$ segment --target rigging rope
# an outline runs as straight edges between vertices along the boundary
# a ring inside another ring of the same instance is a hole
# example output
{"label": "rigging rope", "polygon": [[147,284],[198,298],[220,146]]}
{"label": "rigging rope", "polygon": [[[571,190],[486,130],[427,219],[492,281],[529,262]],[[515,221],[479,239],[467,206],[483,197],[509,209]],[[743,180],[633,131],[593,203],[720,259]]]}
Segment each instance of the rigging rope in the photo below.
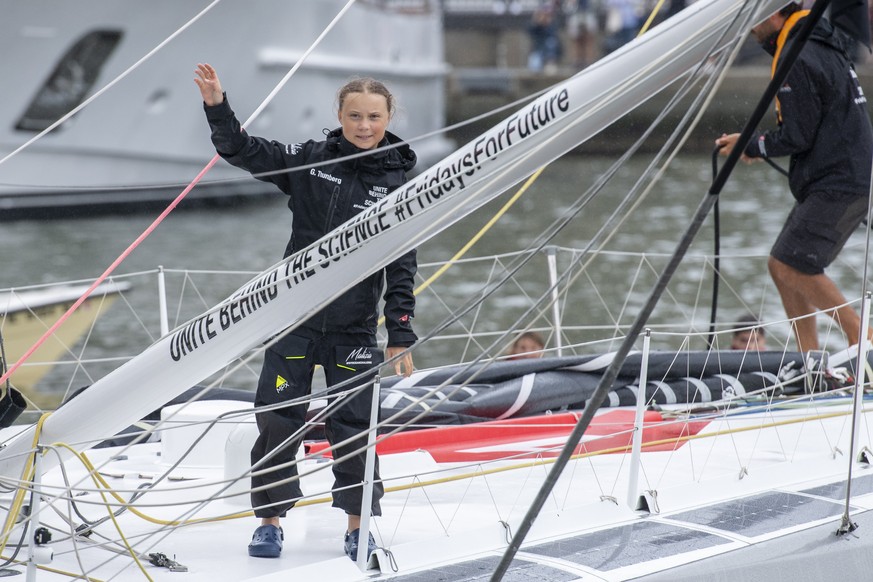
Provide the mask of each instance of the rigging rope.
{"label": "rigging rope", "polygon": [[[715,336],[715,327],[717,316],[718,296],[718,292],[721,273],[720,270],[720,218],[719,203],[717,199],[713,207],[714,228],[713,241],[713,282],[712,291],[709,334],[707,338],[707,347],[712,350]],[[714,182],[718,175],[718,165],[717,160],[721,147],[716,147],[712,154],[712,180]]]}
{"label": "rigging rope", "polygon": [[[533,173],[523,185],[495,214],[470,240],[433,274],[414,290],[414,294],[417,295],[428,288],[431,284],[441,277],[444,273],[461,259],[514,204],[529,188],[539,177],[544,170],[546,166],[543,166]],[[382,325],[385,319],[384,315],[381,315],[377,324]]]}
{"label": "rigging rope", "polygon": [[[461,258],[486,233],[537,180],[549,164],[546,164],[533,173],[519,190],[513,196],[453,257],[414,291],[416,295],[425,290]],[[662,7],[664,0],[659,0],[646,21],[636,36],[640,36],[646,32]],[[379,320],[380,326],[384,321],[384,315]]]}
{"label": "rigging rope", "polygon": [[[425,337],[421,339],[422,344],[437,334],[466,313],[480,302],[484,300],[494,289],[484,291],[481,297],[471,299],[466,306],[462,308],[448,321],[438,326]],[[577,205],[572,208],[573,212],[567,212],[562,220],[557,221],[558,226],[543,235],[533,244],[528,248],[534,248],[539,251],[561,228],[567,225],[569,220],[579,212],[584,205],[584,201],[581,205]],[[510,266],[509,271],[497,284],[498,287],[528,262],[533,253],[529,253],[521,258],[515,266]],[[622,157],[622,161],[626,159],[636,148],[640,146],[653,129],[651,126],[624,157]],[[611,173],[603,177],[592,189],[591,195],[596,194],[605,184],[607,180],[611,177]],[[609,222],[600,229],[599,235],[609,230],[609,238],[616,233],[616,228],[608,228]],[[507,337],[508,333],[507,331],[491,344],[488,349],[491,349]],[[461,389],[474,379],[470,378],[454,389],[456,391]],[[624,202],[615,213],[617,214],[628,215],[624,210]],[[483,355],[475,359],[470,365],[480,362],[484,357],[485,353],[483,351]],[[516,326],[520,325],[523,319],[528,314],[525,314],[516,321]],[[559,284],[566,279],[568,273],[566,273],[557,284]],[[664,114],[663,112],[653,126],[659,121],[663,119]],[[619,164],[616,164],[612,171],[616,171]],[[699,121],[700,115],[699,113],[695,122]],[[405,410],[411,409],[412,405],[409,405]],[[642,71],[637,74],[642,75],[646,72]],[[435,390],[442,388],[442,386],[438,386]],[[388,419],[384,422],[389,422],[393,419]],[[693,107],[689,112],[693,112]],[[591,199],[586,197],[586,201]],[[572,129],[571,125],[568,130]],[[702,69],[702,65],[698,69]],[[444,385],[451,381],[447,381]],[[545,293],[548,294],[550,290]]]}
{"label": "rigging rope", "polygon": [[[481,301],[485,297],[477,299],[475,297],[466,308],[465,307],[460,315],[456,315],[453,319],[459,317],[473,306],[477,304],[477,301]],[[460,390],[469,383],[473,381],[478,373],[477,374],[473,374],[473,376],[467,379],[458,386],[454,388],[454,391]],[[530,259],[531,253],[524,257],[520,264],[516,268],[516,269],[509,273],[505,279],[512,276],[513,273],[522,266]],[[712,93],[714,93],[714,88],[712,87],[717,87],[719,81],[710,81],[711,86],[709,95],[708,99],[704,100],[705,103],[708,103],[712,96]],[[645,139],[653,128],[649,128],[645,134],[638,141],[635,145],[638,147]],[[438,327],[434,332],[430,333],[427,337],[423,338],[423,341],[427,341],[431,337],[443,329],[442,327]],[[608,180],[608,176],[598,184],[594,190],[595,194],[605,184],[605,180]],[[431,393],[431,394],[446,385],[453,381],[452,380],[448,380],[441,385],[435,388]],[[483,355],[475,359],[471,364],[471,365],[481,361],[484,356],[484,352]],[[388,419],[386,419],[385,423],[390,423],[398,415],[395,415]],[[502,341],[502,339],[506,337],[506,334],[503,334],[500,339],[499,339],[490,347],[493,347],[497,342]],[[539,238],[541,240],[549,240],[550,236],[544,236]],[[663,113],[653,125],[657,125],[657,122],[663,119]],[[694,108],[690,108],[688,112],[687,116],[694,112]],[[695,121],[695,126],[697,121],[699,121],[700,117],[699,111]],[[602,231],[609,230],[605,224],[601,230]],[[409,405],[403,410],[409,410],[414,405]],[[732,55],[735,56],[738,49],[738,44]],[[677,133],[681,130],[681,124],[679,129],[678,127],[675,133]],[[558,221],[565,225],[567,225],[565,221]],[[687,130],[685,136],[687,139],[688,132],[691,130]],[[611,229],[611,234],[614,234],[615,229]],[[702,64],[698,69],[698,71],[702,69]],[[566,273],[562,279],[562,280],[567,277]],[[519,319],[517,323],[521,322],[522,318]],[[393,434],[396,430],[387,434]],[[684,143],[684,138],[680,143]],[[567,221],[570,217],[565,217]],[[577,207],[576,211],[577,213],[579,209]],[[575,216],[575,213],[570,213],[574,216]],[[730,59],[726,61],[726,62],[730,62]],[[556,230],[560,231],[560,227]],[[698,99],[702,99],[699,96]],[[571,130],[571,127],[567,128]],[[554,234],[550,235],[554,237]],[[546,244],[543,241],[542,244]],[[487,368],[487,362],[485,366]],[[651,184],[649,189],[651,189]],[[672,137],[675,138],[675,135]],[[484,370],[484,366],[482,369]],[[642,74],[644,73],[639,73]],[[675,156],[675,151],[674,154]],[[531,245],[534,246],[536,245]],[[486,295],[487,297],[487,292]],[[451,396],[446,396],[449,397]]]}
{"label": "rigging rope", "polygon": [[547,166],[543,166],[534,172],[524,184],[472,238],[445,264],[415,290],[416,295],[426,289],[447,270],[457,262],[487,232],[511,207],[529,188],[539,177]]}
{"label": "rigging rope", "polygon": [[[609,368],[604,374],[582,417],[570,436],[556,463],[552,468],[546,481],[531,506],[511,543],[504,553],[491,578],[495,582],[502,579],[530,529],[535,518],[540,512],[576,446],[594,415],[594,411],[604,400],[615,378],[619,368],[642,331],[643,326],[653,310],[672,275],[697,233],[705,216],[711,208],[739,157],[741,151],[734,149],[726,162],[725,167],[699,205],[694,217],[657,284],[651,293],[617,352]],[[740,142],[748,141],[754,128],[763,116],[766,108],[787,73],[787,67],[793,63],[812,29],[810,24],[801,30],[797,42],[790,47],[784,63],[777,72],[741,134]],[[813,13],[821,6],[820,15],[829,0],[817,0]],[[815,16],[808,19],[814,24],[819,18]]]}

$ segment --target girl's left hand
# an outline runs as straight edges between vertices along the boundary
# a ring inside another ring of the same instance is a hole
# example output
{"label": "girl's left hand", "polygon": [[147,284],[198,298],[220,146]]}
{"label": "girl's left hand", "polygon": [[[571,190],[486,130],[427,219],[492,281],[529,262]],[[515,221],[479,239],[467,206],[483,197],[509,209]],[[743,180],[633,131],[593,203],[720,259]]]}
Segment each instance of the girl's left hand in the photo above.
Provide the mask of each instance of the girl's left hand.
{"label": "girl's left hand", "polygon": [[393,363],[395,374],[407,377],[411,376],[413,369],[413,364],[412,353],[405,347],[387,347],[386,352],[386,359],[390,360],[405,351],[407,352],[401,357],[395,361]]}

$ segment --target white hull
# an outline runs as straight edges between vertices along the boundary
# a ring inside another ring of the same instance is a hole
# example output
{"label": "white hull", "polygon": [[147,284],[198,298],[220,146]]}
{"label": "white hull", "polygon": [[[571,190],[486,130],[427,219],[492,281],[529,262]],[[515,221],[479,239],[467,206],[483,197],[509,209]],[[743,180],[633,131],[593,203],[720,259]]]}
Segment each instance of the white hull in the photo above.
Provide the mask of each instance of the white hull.
{"label": "white hull", "polygon": [[[94,210],[94,206],[166,203],[176,197],[214,155],[192,72],[197,62],[210,61],[220,70],[231,101],[241,120],[252,114],[346,2],[338,1],[233,0],[216,4],[209,12],[62,126],[0,165],[0,218]],[[437,9],[406,12],[360,1],[353,6],[250,128],[253,133],[289,142],[318,137],[323,128],[337,125],[333,99],[338,87],[353,76],[370,75],[387,81],[402,108],[391,126],[398,135],[410,140],[444,127],[444,78],[448,70],[443,60],[441,14]],[[210,3],[205,1],[121,2],[94,0],[57,3],[39,0],[34,2],[3,1],[0,29],[0,70],[5,86],[0,135],[0,160],[36,135],[36,129],[15,130],[63,55],[84,35],[98,31],[120,32],[120,38],[84,98],[92,95],[130,68]],[[190,200],[208,198],[235,200],[253,194],[276,194],[273,190],[223,163],[217,165],[189,195]],[[412,142],[421,159],[419,170],[446,154],[451,144],[440,135]]]}

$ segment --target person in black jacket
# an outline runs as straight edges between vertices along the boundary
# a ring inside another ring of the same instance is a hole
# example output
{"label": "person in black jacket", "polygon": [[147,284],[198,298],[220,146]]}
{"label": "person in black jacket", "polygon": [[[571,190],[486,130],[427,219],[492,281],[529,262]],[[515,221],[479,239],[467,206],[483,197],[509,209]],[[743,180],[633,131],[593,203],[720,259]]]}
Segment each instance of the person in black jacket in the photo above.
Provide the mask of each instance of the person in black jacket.
{"label": "person in black jacket", "polygon": [[[841,327],[850,346],[860,341],[861,320],[836,285],[824,272],[866,215],[873,153],[873,134],[864,95],[847,52],[852,40],[824,19],[816,25],[776,97],[778,128],[754,135],[745,148],[741,159],[748,162],[768,157],[790,156],[789,185],[796,202],[770,253],[768,268],[780,294],[786,314],[793,321],[795,338],[800,351],[819,350],[814,313],[818,310],[828,311]],[[752,32],[764,49],[773,55],[773,71],[799,30],[808,13],[796,4],[789,4],[753,28]],[[716,142],[723,155],[730,154],[740,134],[722,135]]]}
{"label": "person in black jacket", "polygon": [[[414,151],[386,129],[394,109],[394,98],[381,82],[367,78],[350,81],[338,92],[338,119],[342,127],[326,132],[326,139],[286,145],[250,135],[242,128],[229,104],[214,68],[207,64],[197,64],[195,81],[201,92],[213,144],[223,159],[256,175],[258,179],[271,182],[289,196],[288,204],[293,214],[291,235],[284,257],[306,247],[403,184],[416,159]],[[418,340],[410,325],[414,310],[413,280],[417,267],[414,249],[344,292],[331,303],[267,349],[255,399],[256,409],[308,396],[315,365],[323,366],[328,387],[355,377],[354,383],[342,386],[343,391],[369,384],[347,400],[325,420],[325,434],[332,445],[360,435],[359,439],[334,450],[334,458],[344,457],[367,442],[361,433],[369,427],[373,378],[383,358],[376,341],[377,311],[380,292],[386,286],[384,314],[388,336],[387,358],[399,357],[395,363],[395,373],[410,376],[414,365],[408,348]],[[252,450],[252,505],[260,523],[248,548],[252,557],[279,557],[283,538],[280,520],[302,495],[294,462],[308,405],[300,404],[256,413],[259,436]],[[349,515],[344,550],[354,561],[357,553],[365,455],[362,451],[333,466],[335,481],[332,503]],[[380,516],[380,499],[384,492],[379,480],[377,468],[371,513]],[[367,542],[371,553],[376,546],[372,534]],[[365,151],[370,155],[352,157]]]}

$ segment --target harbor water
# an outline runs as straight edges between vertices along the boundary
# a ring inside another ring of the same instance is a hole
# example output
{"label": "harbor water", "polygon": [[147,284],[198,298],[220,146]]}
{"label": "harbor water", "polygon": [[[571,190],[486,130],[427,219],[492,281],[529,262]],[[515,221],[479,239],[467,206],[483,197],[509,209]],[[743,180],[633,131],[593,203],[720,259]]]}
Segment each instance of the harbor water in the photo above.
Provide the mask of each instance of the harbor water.
{"label": "harbor water", "polygon": [[[498,356],[509,340],[500,341],[504,330],[529,326],[544,332],[553,351],[559,344],[564,352],[604,351],[616,345],[596,340],[620,337],[632,322],[713,181],[709,151],[678,156],[640,204],[622,213],[620,222],[610,222],[612,214],[646,169],[651,155],[640,156],[621,165],[606,186],[547,243],[558,248],[557,271],[561,275],[578,256],[568,249],[585,249],[605,224],[610,235],[601,252],[584,255],[585,270],[572,269],[573,281],[562,285],[558,311],[548,306],[525,316],[549,286],[548,255],[539,252],[505,285],[440,332],[455,340],[427,342],[413,354],[417,369],[471,360],[483,352]],[[99,378],[160,337],[158,289],[155,268],[167,269],[169,326],[179,325],[227,297],[252,276],[280,260],[290,232],[291,217],[284,195],[233,208],[178,208],[116,268],[115,275],[148,274],[129,278],[134,286],[104,314],[90,335],[87,349],[72,346],[69,364],[49,374],[39,388],[60,397]],[[507,254],[527,248],[554,223],[569,218],[572,206],[615,162],[609,158],[571,155],[552,163],[490,229],[482,233],[483,227],[517,190],[518,186],[418,248],[419,284],[428,279],[478,233],[482,235],[458,263],[433,281],[420,293],[414,323],[419,336],[426,336],[464,308],[467,301],[502,275],[513,258]],[[737,166],[719,198],[721,261],[717,321],[734,322],[748,311],[775,323],[784,317],[779,299],[766,271],[766,254],[793,202],[785,178],[764,164]],[[0,226],[3,266],[0,288],[97,278],[156,218],[148,213],[87,218],[6,222]],[[654,345],[703,349],[703,341],[684,332],[706,333],[710,317],[714,242],[714,215],[708,216],[688,253],[685,264],[666,291],[649,324],[665,332]],[[860,296],[866,237],[860,228],[829,273],[852,299]],[[220,382],[227,386],[253,389],[259,364],[256,358]],[[767,329],[773,349],[782,349],[788,340],[789,325],[777,322]],[[563,329],[560,343],[554,331],[556,317]],[[235,271],[235,276],[218,276],[212,271]]]}

